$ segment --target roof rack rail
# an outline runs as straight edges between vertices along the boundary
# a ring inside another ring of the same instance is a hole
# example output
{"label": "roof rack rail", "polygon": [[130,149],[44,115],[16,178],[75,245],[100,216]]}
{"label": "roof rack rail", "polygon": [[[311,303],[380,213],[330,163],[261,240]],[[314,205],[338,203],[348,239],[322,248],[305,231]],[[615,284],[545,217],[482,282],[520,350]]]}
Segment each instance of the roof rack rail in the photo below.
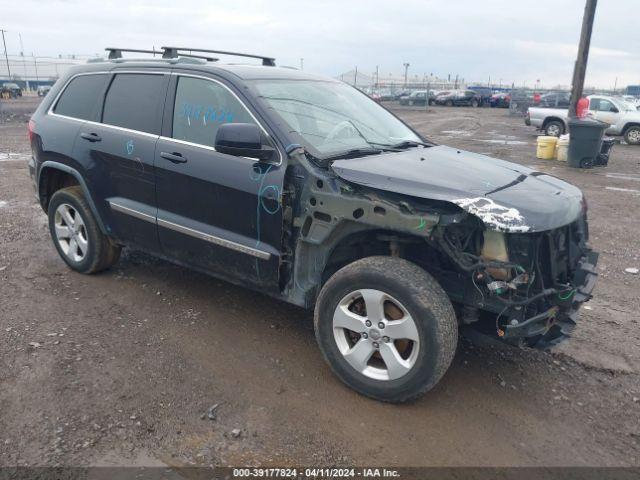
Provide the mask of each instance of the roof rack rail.
{"label": "roof rack rail", "polygon": [[[109,52],[108,59],[112,60],[115,59],[122,59],[122,52],[129,52],[140,53],[153,54],[155,57],[155,54],[162,55],[162,58],[177,58],[178,55],[170,57],[165,57],[165,50],[151,50],[137,49],[119,48],[109,47],[104,50]],[[218,60],[218,58],[208,56],[194,55],[190,54],[180,53],[179,56],[192,58],[203,59],[207,61],[214,62]]]}
{"label": "roof rack rail", "polygon": [[275,58],[259,55],[217,50],[192,48],[190,47],[175,47],[163,46],[162,49],[164,51],[163,58],[175,58],[181,55],[184,56],[186,55],[180,51],[195,52],[213,53],[217,54],[253,58],[261,59],[264,66],[275,66]]}

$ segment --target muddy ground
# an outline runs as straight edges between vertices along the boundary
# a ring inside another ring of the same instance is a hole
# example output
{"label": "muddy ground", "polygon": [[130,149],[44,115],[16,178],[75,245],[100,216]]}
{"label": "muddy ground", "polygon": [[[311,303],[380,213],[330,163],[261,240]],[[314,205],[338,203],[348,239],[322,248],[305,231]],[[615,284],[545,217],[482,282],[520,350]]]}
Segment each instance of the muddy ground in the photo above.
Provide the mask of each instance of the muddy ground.
{"label": "muddy ground", "polygon": [[[640,148],[616,144],[608,168],[577,172],[557,163],[535,160],[535,132],[505,110],[461,108],[394,108],[398,114],[434,141],[530,165],[575,183],[586,192],[593,246],[601,252],[598,286],[573,338],[549,351],[519,349],[462,338],[453,365],[441,383],[424,398],[410,405],[387,405],[363,398],[342,385],[329,371],[315,345],[311,313],[131,250],[126,252],[116,268],[93,277],[72,273],[58,257],[49,238],[45,216],[36,203],[25,163],[29,152],[25,124],[37,103],[36,98],[0,103],[0,465],[286,465],[520,465],[640,465],[640,276],[624,273],[626,267],[640,267]],[[214,421],[208,418],[207,410],[218,403]]]}

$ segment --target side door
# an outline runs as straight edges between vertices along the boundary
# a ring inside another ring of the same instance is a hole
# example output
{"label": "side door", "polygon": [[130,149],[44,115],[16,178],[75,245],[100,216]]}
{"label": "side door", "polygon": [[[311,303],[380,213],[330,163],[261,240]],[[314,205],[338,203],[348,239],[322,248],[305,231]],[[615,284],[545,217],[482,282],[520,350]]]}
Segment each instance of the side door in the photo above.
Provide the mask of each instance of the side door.
{"label": "side door", "polygon": [[170,72],[116,71],[112,75],[104,100],[100,122],[86,122],[81,128],[77,143],[91,164],[88,174],[98,196],[103,202],[108,224],[114,236],[124,242],[133,243],[142,248],[153,251],[160,251],[157,234],[154,162],[155,149],[161,130],[164,101],[170,76]]}
{"label": "side door", "polygon": [[606,132],[611,132],[616,130],[616,126],[619,116],[619,109],[612,101],[603,98],[594,97],[590,99],[589,106],[589,112],[591,116],[598,120],[606,123],[610,125]]}
{"label": "side door", "polygon": [[195,267],[236,282],[247,283],[276,291],[278,287],[278,274],[282,237],[282,219],[281,196],[284,178],[283,156],[279,150],[272,163],[260,162],[255,159],[222,154],[216,151],[214,145],[218,127],[224,123],[255,123],[261,128],[267,140],[277,147],[255,114],[232,86],[217,78],[183,73],[173,73],[167,98],[163,135],[158,142],[155,159],[158,213],[158,232],[163,251],[169,256]]}

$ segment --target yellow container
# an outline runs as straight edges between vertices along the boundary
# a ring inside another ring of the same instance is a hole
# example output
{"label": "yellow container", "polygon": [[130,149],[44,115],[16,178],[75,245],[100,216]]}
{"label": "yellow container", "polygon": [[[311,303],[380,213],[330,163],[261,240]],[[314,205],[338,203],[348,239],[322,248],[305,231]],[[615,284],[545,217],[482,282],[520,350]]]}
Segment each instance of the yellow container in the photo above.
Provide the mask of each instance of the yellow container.
{"label": "yellow container", "polygon": [[555,150],[555,156],[556,160],[566,162],[567,158],[569,142],[569,134],[563,135],[558,139]]}
{"label": "yellow container", "polygon": [[555,152],[555,148],[557,141],[557,137],[551,136],[539,136],[537,139],[537,151],[536,156],[540,159],[550,160],[554,159]]}

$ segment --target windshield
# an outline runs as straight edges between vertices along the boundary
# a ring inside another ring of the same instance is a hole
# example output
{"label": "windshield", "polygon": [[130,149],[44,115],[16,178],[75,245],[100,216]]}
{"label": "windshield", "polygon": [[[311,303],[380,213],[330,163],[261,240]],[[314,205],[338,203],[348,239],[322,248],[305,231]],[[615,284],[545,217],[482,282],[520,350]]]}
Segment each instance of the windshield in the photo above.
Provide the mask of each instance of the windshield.
{"label": "windshield", "polygon": [[405,125],[386,110],[354,88],[343,83],[308,80],[257,80],[252,82],[259,96],[284,120],[291,130],[298,133],[306,143],[305,147],[310,147],[324,157],[333,156],[354,150],[390,147],[403,142],[421,142],[420,138]]}

